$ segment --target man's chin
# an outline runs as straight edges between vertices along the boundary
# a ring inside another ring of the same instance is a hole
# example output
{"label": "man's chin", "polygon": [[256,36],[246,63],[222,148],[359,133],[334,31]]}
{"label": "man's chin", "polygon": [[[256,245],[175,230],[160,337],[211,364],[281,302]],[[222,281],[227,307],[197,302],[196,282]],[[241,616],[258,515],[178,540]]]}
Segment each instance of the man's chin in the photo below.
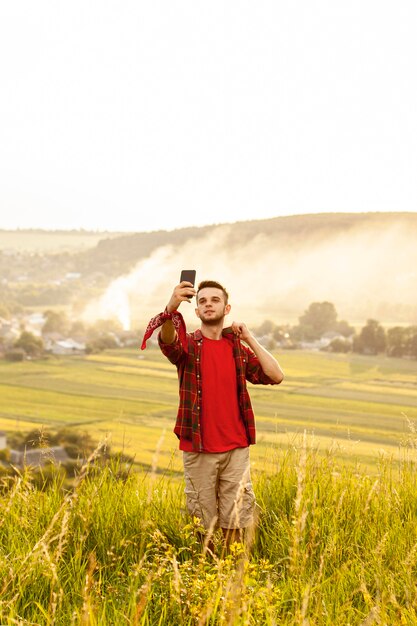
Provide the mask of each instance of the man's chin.
{"label": "man's chin", "polygon": [[218,325],[224,318],[224,316],[218,316],[214,317],[210,316],[201,316],[200,318],[206,326],[214,325]]}

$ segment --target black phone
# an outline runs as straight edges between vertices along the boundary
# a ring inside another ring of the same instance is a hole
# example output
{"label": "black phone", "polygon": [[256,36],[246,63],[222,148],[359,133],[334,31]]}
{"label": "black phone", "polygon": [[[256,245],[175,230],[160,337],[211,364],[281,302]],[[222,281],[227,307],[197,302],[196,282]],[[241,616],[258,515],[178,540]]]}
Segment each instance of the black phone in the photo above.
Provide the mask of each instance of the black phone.
{"label": "black phone", "polygon": [[181,270],[180,282],[184,281],[191,282],[193,286],[195,285],[196,271],[197,270]]}
{"label": "black phone", "polygon": [[[195,285],[196,271],[197,270],[182,270],[181,273],[180,278],[180,282],[185,281],[192,283],[193,287]],[[191,295],[189,298],[190,302],[191,300]]]}

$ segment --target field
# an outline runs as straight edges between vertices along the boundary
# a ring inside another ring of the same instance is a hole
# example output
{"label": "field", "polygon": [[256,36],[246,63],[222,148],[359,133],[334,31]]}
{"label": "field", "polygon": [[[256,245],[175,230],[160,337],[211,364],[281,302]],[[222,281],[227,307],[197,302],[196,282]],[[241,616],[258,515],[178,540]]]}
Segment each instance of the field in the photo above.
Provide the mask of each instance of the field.
{"label": "field", "polygon": [[[297,442],[306,430],[310,446],[324,453],[331,448],[338,459],[372,468],[381,455],[398,458],[402,449],[413,435],[417,416],[417,365],[415,361],[356,355],[339,355],[287,350],[278,356],[286,375],[285,383],[275,387],[249,386],[257,419],[258,443],[252,449],[253,468],[267,468],[270,446],[286,449]],[[136,349],[115,351],[84,357],[51,357],[47,360],[18,363],[0,362],[0,429],[7,431],[28,430],[34,427],[69,427],[89,431],[98,441],[106,436],[110,437],[113,447],[133,456],[138,465],[148,467],[156,462],[155,452],[158,448],[158,468],[180,470],[180,457],[177,450],[177,441],[172,432],[176,413],[178,393],[176,371],[155,348],[142,352]]]}

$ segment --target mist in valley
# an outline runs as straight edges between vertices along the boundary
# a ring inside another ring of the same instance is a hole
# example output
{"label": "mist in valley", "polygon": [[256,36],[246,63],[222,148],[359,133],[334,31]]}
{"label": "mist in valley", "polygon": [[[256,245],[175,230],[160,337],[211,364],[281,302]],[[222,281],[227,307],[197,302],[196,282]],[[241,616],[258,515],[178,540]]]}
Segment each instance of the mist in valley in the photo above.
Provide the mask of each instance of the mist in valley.
{"label": "mist in valley", "polygon": [[[126,329],[132,327],[143,328],[150,317],[164,308],[174,287],[178,283],[181,269],[197,269],[197,282],[206,279],[218,280],[228,289],[232,306],[229,321],[235,319],[253,325],[270,318],[276,323],[295,323],[312,301],[329,301],[335,304],[339,317],[358,325],[373,317],[388,325],[417,323],[417,251],[415,233],[400,222],[393,226],[368,229],[358,228],[330,235],[307,232],[296,236],[259,233],[242,241],[236,238],[233,225],[221,225],[212,230],[203,238],[191,238],[181,246],[170,245],[158,247],[146,258],[139,261],[131,272],[114,280],[100,298],[89,303],[83,314],[85,321],[111,317],[117,318]],[[193,304],[182,303],[181,310],[190,329],[198,326]]]}

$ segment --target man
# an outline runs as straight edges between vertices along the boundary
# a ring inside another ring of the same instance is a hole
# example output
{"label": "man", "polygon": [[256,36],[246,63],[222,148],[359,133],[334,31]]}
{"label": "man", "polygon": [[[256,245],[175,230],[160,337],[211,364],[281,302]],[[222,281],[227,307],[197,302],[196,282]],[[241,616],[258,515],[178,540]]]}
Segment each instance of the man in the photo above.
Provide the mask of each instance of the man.
{"label": "man", "polygon": [[[197,293],[191,283],[184,281],[176,286],[164,312],[152,319],[145,334],[142,349],[146,346],[146,341],[156,328],[161,327],[158,340],[162,352],[178,369],[180,397],[177,419],[174,430],[180,441],[180,449],[183,453],[187,506],[190,515],[199,518],[206,529],[213,529],[216,524],[220,525],[227,544],[242,539],[242,531],[252,524],[255,500],[250,478],[249,445],[255,444],[255,420],[246,386],[246,379],[255,384],[280,384],[284,376],[276,359],[257,342],[244,323],[233,322],[231,328],[224,328],[225,316],[229,314],[228,293],[222,285],[215,281],[204,281],[199,284]],[[187,334],[183,319],[178,309],[182,302],[189,302],[196,294],[197,300],[196,314],[201,323],[200,329]]]}

